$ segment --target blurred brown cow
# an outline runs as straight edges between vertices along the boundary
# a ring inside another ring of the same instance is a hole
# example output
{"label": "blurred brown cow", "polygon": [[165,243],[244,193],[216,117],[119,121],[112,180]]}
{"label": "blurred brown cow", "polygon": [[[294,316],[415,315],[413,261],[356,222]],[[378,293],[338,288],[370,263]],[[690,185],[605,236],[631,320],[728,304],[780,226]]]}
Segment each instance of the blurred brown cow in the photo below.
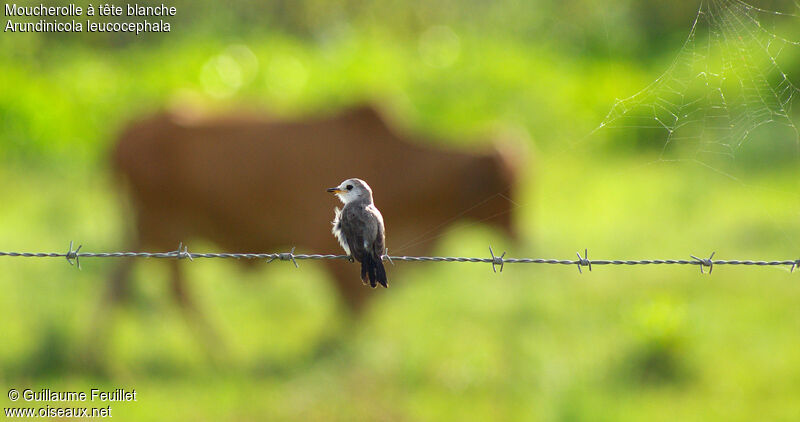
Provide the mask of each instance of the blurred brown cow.
{"label": "blurred brown cow", "polygon": [[[342,253],[330,230],[334,207],[339,203],[324,190],[352,176],[366,180],[375,191],[375,201],[386,219],[388,251],[407,255],[429,254],[432,240],[458,219],[470,219],[496,225],[514,239],[511,211],[515,185],[515,172],[506,156],[494,149],[481,154],[431,148],[426,141],[400,135],[387,125],[376,109],[363,105],[332,116],[300,121],[277,121],[261,116],[237,114],[187,120],[166,112],[131,124],[121,136],[112,156],[115,169],[126,179],[136,217],[136,241],[133,247],[162,251],[175,249],[179,243],[200,237],[210,240],[228,252],[281,252],[295,245],[298,252]],[[358,280],[358,269],[343,261],[326,261],[343,298],[352,310],[359,310],[372,292]],[[192,307],[177,259],[171,262],[173,291],[182,306]],[[112,280],[112,298],[125,290],[131,261],[121,264]]]}

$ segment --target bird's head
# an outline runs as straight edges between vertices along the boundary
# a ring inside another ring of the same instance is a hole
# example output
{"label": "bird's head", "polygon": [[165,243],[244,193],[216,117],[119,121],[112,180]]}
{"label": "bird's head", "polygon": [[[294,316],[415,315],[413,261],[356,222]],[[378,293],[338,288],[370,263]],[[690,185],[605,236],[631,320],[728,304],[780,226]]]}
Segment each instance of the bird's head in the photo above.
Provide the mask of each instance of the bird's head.
{"label": "bird's head", "polygon": [[333,193],[345,204],[359,200],[366,200],[371,202],[372,198],[372,190],[362,179],[352,178],[344,181],[337,187],[327,189],[327,191]]}

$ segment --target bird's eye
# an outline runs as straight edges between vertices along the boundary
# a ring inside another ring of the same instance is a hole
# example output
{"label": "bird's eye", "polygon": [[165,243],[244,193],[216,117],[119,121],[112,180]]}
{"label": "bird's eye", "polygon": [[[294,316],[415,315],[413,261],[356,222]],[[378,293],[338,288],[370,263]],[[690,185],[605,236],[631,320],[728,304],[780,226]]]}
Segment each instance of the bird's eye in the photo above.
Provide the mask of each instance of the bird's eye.
{"label": "bird's eye", "polygon": [[347,184],[346,189],[349,191],[353,189],[353,185],[348,185]]}

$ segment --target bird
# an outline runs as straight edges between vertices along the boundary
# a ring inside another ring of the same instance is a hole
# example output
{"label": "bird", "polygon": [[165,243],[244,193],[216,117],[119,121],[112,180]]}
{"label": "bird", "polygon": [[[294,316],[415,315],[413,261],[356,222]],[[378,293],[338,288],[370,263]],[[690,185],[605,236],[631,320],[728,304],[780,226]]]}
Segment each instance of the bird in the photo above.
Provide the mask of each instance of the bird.
{"label": "bird", "polygon": [[383,217],[373,202],[372,190],[366,182],[357,178],[351,178],[342,182],[339,186],[327,189],[327,191],[333,193],[341,200],[344,205],[342,209],[335,207],[332,231],[352,263],[354,259],[361,263],[361,279],[364,284],[376,288],[379,284],[384,287],[388,287],[388,282],[382,258],[385,246],[385,231]]}

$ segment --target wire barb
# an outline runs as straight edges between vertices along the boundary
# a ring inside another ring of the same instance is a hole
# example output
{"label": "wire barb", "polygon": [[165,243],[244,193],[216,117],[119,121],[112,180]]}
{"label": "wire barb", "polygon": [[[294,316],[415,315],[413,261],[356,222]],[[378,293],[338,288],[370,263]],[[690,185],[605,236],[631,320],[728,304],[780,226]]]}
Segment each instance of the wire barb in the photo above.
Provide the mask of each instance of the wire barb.
{"label": "wire barb", "polygon": [[176,255],[176,259],[184,259],[188,258],[190,261],[194,261],[193,260],[192,254],[188,252],[188,246],[184,245],[180,241],[177,251],[172,252]]}
{"label": "wire barb", "polygon": [[[295,268],[299,268],[299,266],[296,261],[295,258],[294,252],[296,247],[292,247],[291,251],[287,253],[281,253],[277,255],[278,258],[283,261],[290,261],[294,264]],[[275,259],[273,258],[268,262],[270,262]]]}
{"label": "wire barb", "polygon": [[708,274],[711,274],[713,270],[713,265],[714,263],[713,258],[715,254],[713,251],[708,259],[701,259],[693,255],[690,255],[700,267],[700,270],[701,274],[704,273],[703,267],[708,267],[709,269]]}
{"label": "wire barb", "polygon": [[388,247],[384,249],[384,254],[381,258],[382,260],[385,259],[389,261],[392,266],[394,266],[394,263],[390,255],[389,254]]}
{"label": "wire barb", "polygon": [[83,245],[79,245],[77,249],[73,250],[73,245],[74,245],[73,241],[70,241],[69,250],[65,255],[66,260],[71,266],[75,264],[80,271],[81,267],[79,257],[79,252]]}
{"label": "wire barb", "polygon": [[800,259],[796,259],[792,264],[790,271],[790,273],[794,273],[793,272],[796,268],[800,267]]}
{"label": "wire barb", "polygon": [[592,271],[591,262],[588,258],[588,249],[585,249],[584,255],[582,258],[579,252],[576,252],[578,259],[576,262],[580,274],[581,273],[582,275],[582,269],[580,268],[584,266],[588,267],[589,271]]}
{"label": "wire barb", "polygon": [[496,265],[500,265],[500,272],[502,273],[504,267],[504,263],[505,263],[504,257],[506,254],[505,250],[500,256],[495,256],[492,249],[491,245],[489,245],[489,249],[491,257],[492,268],[493,272],[497,273],[496,266]]}

